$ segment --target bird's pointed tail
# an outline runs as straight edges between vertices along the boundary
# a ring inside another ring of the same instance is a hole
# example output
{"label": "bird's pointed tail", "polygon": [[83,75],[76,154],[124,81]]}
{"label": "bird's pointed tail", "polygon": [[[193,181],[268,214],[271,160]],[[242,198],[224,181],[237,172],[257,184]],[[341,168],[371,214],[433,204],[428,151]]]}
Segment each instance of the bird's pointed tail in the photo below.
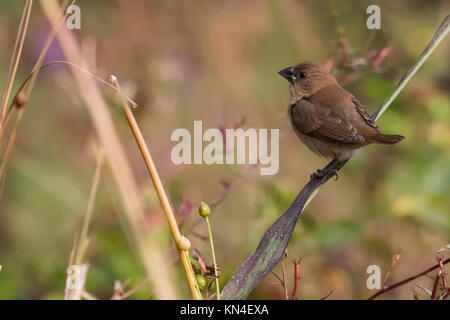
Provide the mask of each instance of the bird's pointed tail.
{"label": "bird's pointed tail", "polygon": [[399,142],[405,138],[404,136],[400,135],[395,135],[383,134],[379,133],[381,134],[377,134],[371,137],[371,139],[373,143],[388,144],[395,144]]}

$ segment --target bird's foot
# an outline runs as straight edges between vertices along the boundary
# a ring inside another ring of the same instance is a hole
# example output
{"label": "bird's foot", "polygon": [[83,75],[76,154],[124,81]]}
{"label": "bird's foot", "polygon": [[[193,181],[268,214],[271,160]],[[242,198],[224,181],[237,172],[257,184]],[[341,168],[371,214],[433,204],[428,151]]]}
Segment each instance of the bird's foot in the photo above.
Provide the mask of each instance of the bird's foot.
{"label": "bird's foot", "polygon": [[339,180],[338,179],[338,170],[334,169],[317,169],[317,171],[311,174],[310,179],[310,180],[315,179],[320,179],[327,175],[335,176],[336,177],[335,181]]}
{"label": "bird's foot", "polygon": [[323,178],[324,175],[323,170],[319,169],[316,169],[318,170],[310,175],[310,180],[317,179],[315,178],[319,179]]}

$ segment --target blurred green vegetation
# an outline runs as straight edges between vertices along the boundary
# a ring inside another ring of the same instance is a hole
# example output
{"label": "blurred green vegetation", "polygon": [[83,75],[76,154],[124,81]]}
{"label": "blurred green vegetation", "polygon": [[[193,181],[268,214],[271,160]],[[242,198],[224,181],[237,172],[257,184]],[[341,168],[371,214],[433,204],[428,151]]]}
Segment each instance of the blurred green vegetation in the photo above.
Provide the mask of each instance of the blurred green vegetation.
{"label": "blurred green vegetation", "polygon": [[[287,83],[276,73],[285,67],[307,60],[323,64],[333,61],[335,75],[342,80],[345,87],[361,100],[369,112],[374,112],[392,91],[400,77],[419,55],[450,8],[449,1],[376,1],[381,8],[382,30],[372,32],[366,28],[366,8],[372,1],[272,1],[171,1],[80,0],[82,28],[73,32],[80,41],[94,40],[96,44],[96,74],[105,79],[111,74],[118,76],[125,90],[140,105],[134,111],[150,147],[157,167],[194,247],[199,249],[208,264],[212,264],[204,223],[190,231],[198,218],[197,207],[201,200],[210,204],[225,191],[221,181],[236,181],[227,197],[211,214],[217,260],[222,272],[221,287],[255,248],[263,233],[288,206],[313,171],[327,163],[306,149],[292,133],[286,114],[289,97]],[[404,142],[394,146],[369,146],[353,158],[341,172],[338,182],[330,182],[322,188],[300,219],[288,249],[288,258],[301,259],[299,299],[319,299],[334,290],[329,299],[362,299],[372,294],[366,287],[366,267],[373,264],[380,265],[384,275],[390,266],[392,256],[400,252],[401,258],[388,281],[399,280],[434,264],[437,250],[450,242],[450,102],[449,43],[448,38],[435,52],[379,121],[382,132],[406,135]],[[95,138],[91,122],[66,67],[54,66],[42,71],[21,122],[0,206],[0,298],[41,299],[63,298],[67,265],[76,234],[80,232],[95,166],[95,155],[92,151]],[[193,120],[203,120],[204,128],[232,127],[246,117],[244,128],[280,128],[280,172],[273,176],[260,176],[257,171],[241,166],[174,165],[170,159],[172,131],[177,128],[193,129]],[[99,298],[111,298],[116,279],[133,287],[145,280],[146,273],[127,237],[118,214],[120,210],[113,179],[105,166],[89,234],[87,291]],[[134,141],[111,91],[105,87],[105,93],[138,182],[148,218],[148,230],[164,244],[171,241],[160,205]],[[0,77],[4,83],[24,1],[7,0],[0,3]],[[15,89],[27,75],[39,54],[49,30],[38,2],[33,9]],[[279,299],[284,295],[274,276],[268,276],[249,298]],[[386,298],[412,298],[412,284],[386,294]],[[392,49],[378,69],[369,67],[374,57],[386,46]],[[146,300],[152,297],[151,288],[145,287],[131,297]],[[180,291],[188,297],[181,269],[176,267]],[[176,258],[175,250],[169,250],[166,257],[167,268],[173,268]],[[49,52],[48,60],[63,59],[56,44]],[[286,260],[288,283],[292,289],[293,269],[290,260]],[[419,283],[430,288],[432,280],[424,277]],[[342,41],[348,43],[348,49],[343,49]],[[346,54],[345,64],[338,65]]]}

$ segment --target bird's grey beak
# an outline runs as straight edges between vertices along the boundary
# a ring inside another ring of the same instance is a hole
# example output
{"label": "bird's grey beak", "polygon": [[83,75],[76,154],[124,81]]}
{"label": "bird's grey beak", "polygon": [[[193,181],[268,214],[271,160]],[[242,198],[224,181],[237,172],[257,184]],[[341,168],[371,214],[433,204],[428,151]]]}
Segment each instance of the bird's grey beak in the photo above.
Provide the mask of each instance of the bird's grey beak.
{"label": "bird's grey beak", "polygon": [[294,67],[289,67],[277,72],[291,83],[294,79]]}

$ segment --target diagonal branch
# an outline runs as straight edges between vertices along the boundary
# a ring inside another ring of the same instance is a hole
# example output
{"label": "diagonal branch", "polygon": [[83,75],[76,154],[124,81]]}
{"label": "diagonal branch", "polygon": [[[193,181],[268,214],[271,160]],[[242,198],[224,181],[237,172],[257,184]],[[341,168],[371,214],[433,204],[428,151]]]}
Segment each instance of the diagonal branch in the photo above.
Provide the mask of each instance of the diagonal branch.
{"label": "diagonal branch", "polygon": [[[372,300],[381,295],[385,293],[403,285],[420,277],[425,275],[434,270],[440,267],[440,263],[437,264],[413,276],[407,278],[381,290],[376,293],[368,298],[368,300]],[[440,262],[444,265],[449,262],[450,262],[450,258]]]}

